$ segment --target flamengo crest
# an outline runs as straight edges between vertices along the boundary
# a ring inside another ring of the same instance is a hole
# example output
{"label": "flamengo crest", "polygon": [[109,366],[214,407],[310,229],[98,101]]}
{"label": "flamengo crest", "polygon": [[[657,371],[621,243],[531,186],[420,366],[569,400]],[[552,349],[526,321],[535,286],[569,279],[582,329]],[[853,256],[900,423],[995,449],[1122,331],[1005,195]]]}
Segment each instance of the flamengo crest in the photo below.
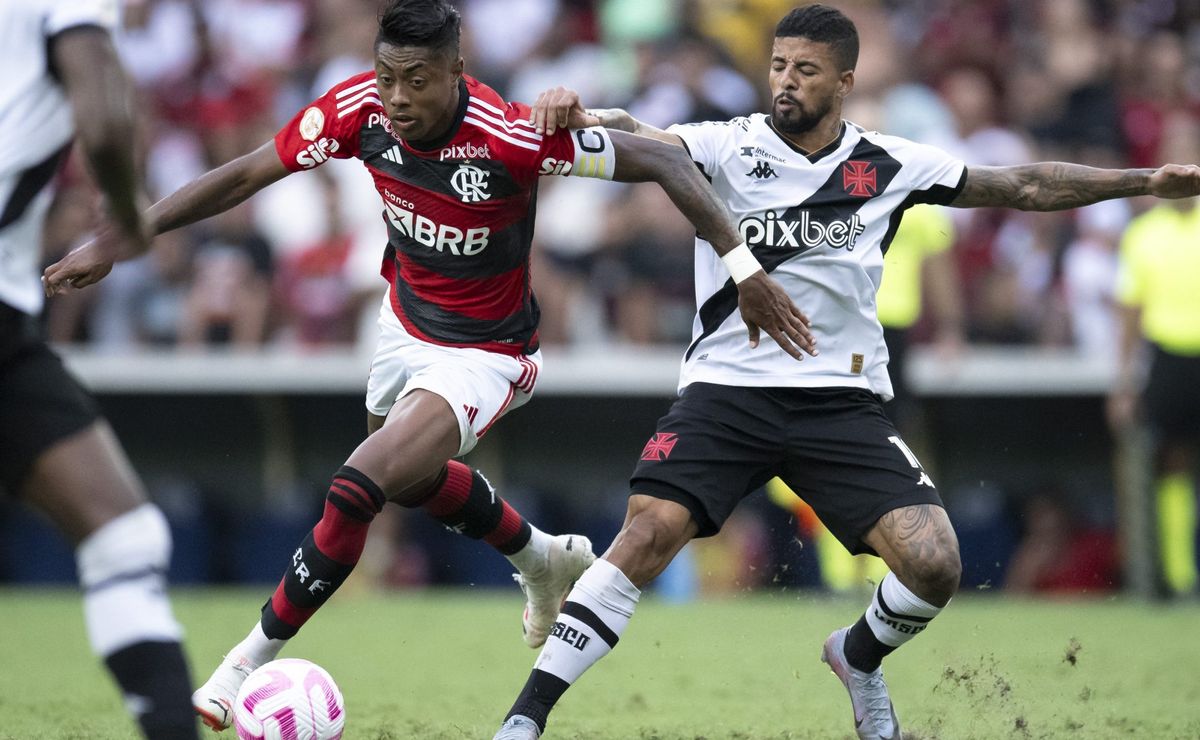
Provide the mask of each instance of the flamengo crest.
{"label": "flamengo crest", "polygon": [[489,199],[492,195],[487,192],[489,172],[479,167],[468,164],[461,164],[451,177],[450,184],[461,197],[463,202],[477,202]]}

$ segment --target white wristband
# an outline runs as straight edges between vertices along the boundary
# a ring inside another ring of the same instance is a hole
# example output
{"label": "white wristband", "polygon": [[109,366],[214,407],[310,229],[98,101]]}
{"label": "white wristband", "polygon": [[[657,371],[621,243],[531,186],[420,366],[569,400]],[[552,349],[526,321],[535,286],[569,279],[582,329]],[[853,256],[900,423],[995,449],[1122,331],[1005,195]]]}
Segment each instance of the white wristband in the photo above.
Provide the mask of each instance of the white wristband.
{"label": "white wristband", "polygon": [[738,246],[720,257],[736,284],[740,283],[763,268],[752,253],[747,244],[744,242]]}

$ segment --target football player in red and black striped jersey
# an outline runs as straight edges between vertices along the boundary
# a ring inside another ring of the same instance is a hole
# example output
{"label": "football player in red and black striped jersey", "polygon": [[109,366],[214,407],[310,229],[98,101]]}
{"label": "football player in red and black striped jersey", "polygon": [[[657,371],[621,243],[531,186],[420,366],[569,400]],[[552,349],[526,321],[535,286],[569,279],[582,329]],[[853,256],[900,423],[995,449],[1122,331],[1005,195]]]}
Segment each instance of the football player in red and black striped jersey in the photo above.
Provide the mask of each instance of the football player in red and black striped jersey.
{"label": "football player in red and black striped jersey", "polygon": [[[529,107],[507,102],[485,84],[464,74],[459,48],[459,14],[444,0],[391,0],[383,12],[375,47],[375,68],[340,83],[299,112],[269,143],[204,175],[151,207],[146,218],[158,234],[227,210],[278,179],[337,158],[358,158],[372,176],[382,200],[389,234],[380,269],[390,288],[380,312],[380,338],[367,388],[368,436],[333,478],[322,519],[295,552],[281,582],[250,634],[234,648],[192,700],[200,716],[213,728],[228,727],[238,687],[251,669],[271,659],[342,583],[361,555],[369,523],[387,501],[424,509],[454,530],[490,543],[513,562],[528,598],[523,625],[528,645],[543,644],[564,596],[593,558],[587,538],[540,533],[498,496],[480,473],[457,461],[501,415],[525,403],[533,392],[541,365],[537,331],[539,308],[529,284],[529,261],[537,178],[546,174],[658,182],[720,255],[743,256],[730,261],[752,345],[764,330],[794,358],[813,349],[807,320],[746,251],[724,205],[684,151],[654,140],[595,127],[546,134],[528,123]],[[47,293],[101,280],[115,260],[130,258],[117,241],[103,234],[45,271]]]}

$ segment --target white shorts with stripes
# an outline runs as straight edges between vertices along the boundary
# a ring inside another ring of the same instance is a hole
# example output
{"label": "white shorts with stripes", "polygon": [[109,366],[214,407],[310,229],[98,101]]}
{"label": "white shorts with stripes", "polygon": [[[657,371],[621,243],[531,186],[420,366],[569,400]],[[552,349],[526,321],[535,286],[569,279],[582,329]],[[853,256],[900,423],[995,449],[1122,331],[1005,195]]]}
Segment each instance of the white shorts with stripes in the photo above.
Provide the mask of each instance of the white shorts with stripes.
{"label": "white shorts with stripes", "polygon": [[440,346],[417,339],[405,331],[385,295],[379,318],[380,335],[368,379],[366,406],[370,413],[384,417],[399,399],[415,389],[426,389],[447,400],[458,420],[461,440],[458,456],[469,452],[500,416],[526,403],[532,395],[542,364],[542,352],[521,356],[513,356],[476,349]]}

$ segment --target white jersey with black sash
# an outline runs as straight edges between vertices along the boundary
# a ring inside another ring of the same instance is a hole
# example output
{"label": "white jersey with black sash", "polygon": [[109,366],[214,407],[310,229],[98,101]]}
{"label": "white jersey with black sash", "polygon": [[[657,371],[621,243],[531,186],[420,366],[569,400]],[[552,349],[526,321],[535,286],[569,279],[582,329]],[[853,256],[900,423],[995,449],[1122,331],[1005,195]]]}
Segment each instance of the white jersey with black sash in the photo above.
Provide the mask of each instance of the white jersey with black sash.
{"label": "white jersey with black sash", "polygon": [[804,153],[785,140],[772,126],[766,114],[757,114],[728,121],[675,125],[668,130],[682,138],[690,154],[728,206],[753,254],[811,320],[820,355],[796,362],[765,334],[758,348],[750,349],[737,305],[737,291],[726,269],[702,234],[697,236],[695,267],[697,311],[693,327],[693,339],[682,362],[680,390],[693,382],[755,387],[853,387],[867,389],[886,400],[893,395],[887,368],[888,353],[876,314],[875,295],[881,281],[884,255],[905,210],[916,203],[946,204],[956,197],[966,179],[965,163],[936,148],[873,132],[844,121],[839,138],[817,152]]}
{"label": "white jersey with black sash", "polygon": [[0,217],[0,301],[27,314],[39,313],[44,299],[39,279],[43,222],[52,196],[49,186],[74,136],[73,113],[48,55],[53,37],[80,27],[98,27],[111,32],[118,20],[118,0],[0,0],[0,95]]}

